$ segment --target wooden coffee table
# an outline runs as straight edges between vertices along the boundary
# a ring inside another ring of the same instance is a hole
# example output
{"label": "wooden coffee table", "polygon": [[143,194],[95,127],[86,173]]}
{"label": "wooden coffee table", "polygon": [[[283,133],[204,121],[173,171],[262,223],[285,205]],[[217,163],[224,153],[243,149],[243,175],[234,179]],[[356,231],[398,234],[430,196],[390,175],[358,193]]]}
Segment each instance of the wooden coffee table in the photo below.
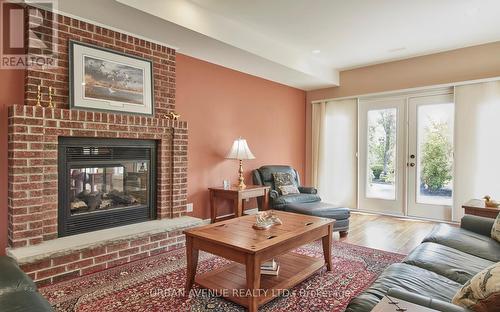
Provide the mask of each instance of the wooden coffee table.
{"label": "wooden coffee table", "polygon": [[[276,225],[267,230],[258,230],[251,228],[255,221],[255,216],[249,215],[209,225],[191,229],[184,232],[186,236],[187,270],[186,291],[191,290],[194,282],[205,288],[210,289],[229,300],[248,308],[250,312],[257,311],[259,306],[268,302],[286,290],[298,284],[316,272],[326,263],[327,270],[331,272],[332,234],[334,220],[279,211],[274,211],[284,223],[280,225]],[[196,276],[199,249],[236,262],[224,267]],[[318,239],[322,239],[324,258],[315,258],[291,252],[289,251]],[[279,276],[260,275],[260,263],[274,258],[279,262],[280,267]]]}

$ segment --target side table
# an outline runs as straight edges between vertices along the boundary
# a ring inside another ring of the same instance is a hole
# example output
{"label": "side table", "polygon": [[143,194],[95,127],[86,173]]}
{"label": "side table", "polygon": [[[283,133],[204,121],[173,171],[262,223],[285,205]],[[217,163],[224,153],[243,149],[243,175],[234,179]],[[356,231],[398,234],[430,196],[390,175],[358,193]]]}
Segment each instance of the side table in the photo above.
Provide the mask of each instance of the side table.
{"label": "side table", "polygon": [[[216,187],[209,188],[211,220],[212,223],[234,217],[240,217],[243,213],[243,201],[252,198],[263,197],[263,210],[269,209],[269,197],[268,195],[270,187],[268,186],[247,185],[245,189],[241,189],[236,186],[232,186],[228,188]],[[233,201],[234,215],[226,216],[219,218],[217,216],[217,210],[216,199],[219,198],[225,198]]]}
{"label": "side table", "polygon": [[465,214],[473,215],[495,219],[500,211],[500,208],[498,208],[486,207],[484,200],[477,199],[473,199],[462,205],[463,206],[461,207],[465,209]]}

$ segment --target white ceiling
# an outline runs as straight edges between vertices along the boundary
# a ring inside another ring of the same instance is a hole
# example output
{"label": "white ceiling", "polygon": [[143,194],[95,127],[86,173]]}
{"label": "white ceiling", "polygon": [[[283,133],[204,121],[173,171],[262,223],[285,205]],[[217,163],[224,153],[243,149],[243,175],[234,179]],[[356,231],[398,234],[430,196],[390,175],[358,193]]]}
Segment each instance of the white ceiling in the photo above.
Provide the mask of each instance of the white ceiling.
{"label": "white ceiling", "polygon": [[[322,51],[316,57],[332,68],[341,70],[398,59],[448,50],[500,40],[500,0],[494,0],[312,0],[189,0],[209,11],[234,21],[251,29],[256,33],[261,33],[275,41],[307,53],[316,50]],[[156,1],[147,1],[149,5]],[[135,0],[122,0],[126,2]]]}
{"label": "white ceiling", "polygon": [[[178,47],[179,52],[244,72],[305,90],[338,85],[338,71],[346,69],[438,52],[500,40],[500,0],[289,0],[86,0],[59,0],[60,10]],[[320,49],[320,53],[312,52]]]}

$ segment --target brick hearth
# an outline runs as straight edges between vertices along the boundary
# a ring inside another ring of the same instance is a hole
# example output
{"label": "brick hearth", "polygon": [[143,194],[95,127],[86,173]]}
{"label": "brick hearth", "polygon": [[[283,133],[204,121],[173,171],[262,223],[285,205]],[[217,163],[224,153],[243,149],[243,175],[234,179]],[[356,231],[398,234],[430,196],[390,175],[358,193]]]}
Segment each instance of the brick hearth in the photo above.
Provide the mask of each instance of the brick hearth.
{"label": "brick hearth", "polygon": [[185,243],[185,237],[182,233],[183,229],[203,224],[200,219],[185,216],[180,218],[151,221],[71,236],[45,242],[36,246],[8,249],[8,255],[16,259],[20,266],[38,285],[42,285],[65,280],[110,268],[132,261],[138,260],[164,252],[183,247]]}

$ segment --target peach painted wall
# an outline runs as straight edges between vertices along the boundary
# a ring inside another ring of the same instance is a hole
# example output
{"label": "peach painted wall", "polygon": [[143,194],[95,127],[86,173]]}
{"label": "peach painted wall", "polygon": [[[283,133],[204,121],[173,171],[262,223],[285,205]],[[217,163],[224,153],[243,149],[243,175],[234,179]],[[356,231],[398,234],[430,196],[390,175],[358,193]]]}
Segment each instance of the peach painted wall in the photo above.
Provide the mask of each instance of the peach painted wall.
{"label": "peach painted wall", "polygon": [[470,47],[418,57],[359,68],[340,72],[340,86],[331,88],[315,90],[307,92],[306,135],[306,176],[310,177],[311,149],[311,101],[360,95],[374,93],[442,84],[488,78],[500,76],[500,41],[488,44]]}
{"label": "peach painted wall", "polygon": [[22,104],[24,101],[24,70],[10,70],[0,69],[0,152],[0,255],[3,255],[7,246],[7,191],[8,187],[7,182],[7,129],[8,123],[7,118],[8,114],[7,109],[8,105],[15,104]]}
{"label": "peach painted wall", "polygon": [[[189,129],[188,156],[188,201],[194,204],[194,217],[209,218],[209,201],[207,188],[211,186],[221,186],[223,179],[230,179],[233,183],[237,179],[238,161],[223,159],[234,139],[240,136],[246,139],[256,159],[244,162],[244,169],[247,184],[251,183],[250,170],[265,164],[288,164],[294,166],[303,176],[305,163],[305,92],[294,88],[289,87],[183,55],[177,53],[177,69],[176,109],[188,123]],[[256,207],[256,203],[249,203],[249,207]]]}

